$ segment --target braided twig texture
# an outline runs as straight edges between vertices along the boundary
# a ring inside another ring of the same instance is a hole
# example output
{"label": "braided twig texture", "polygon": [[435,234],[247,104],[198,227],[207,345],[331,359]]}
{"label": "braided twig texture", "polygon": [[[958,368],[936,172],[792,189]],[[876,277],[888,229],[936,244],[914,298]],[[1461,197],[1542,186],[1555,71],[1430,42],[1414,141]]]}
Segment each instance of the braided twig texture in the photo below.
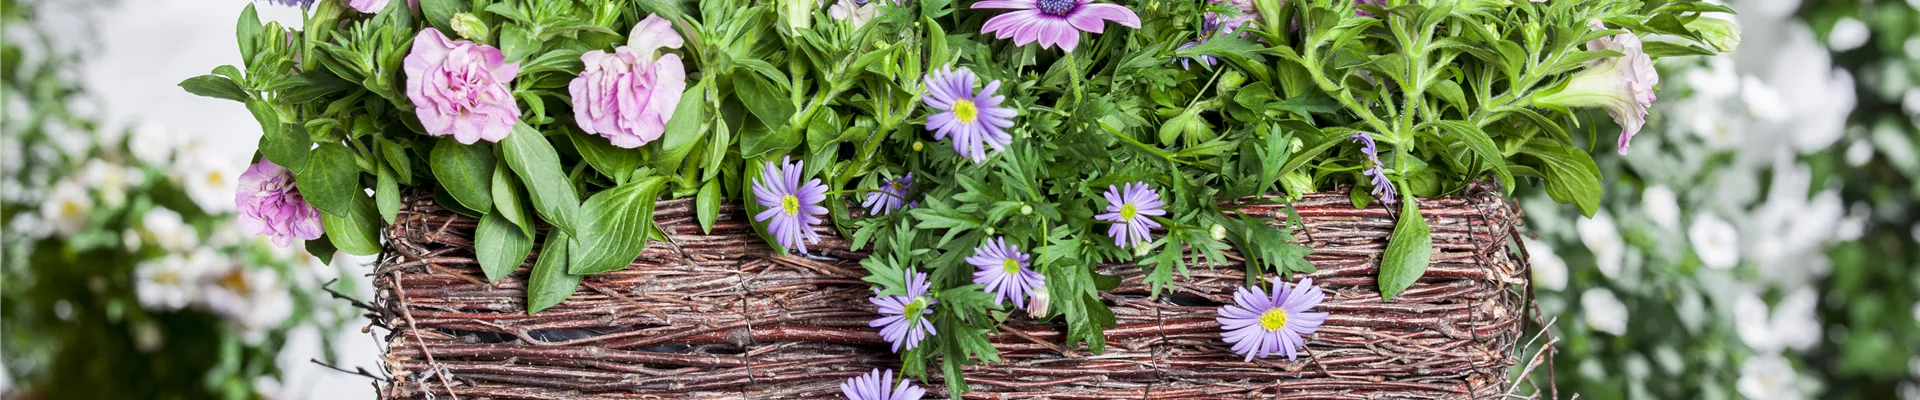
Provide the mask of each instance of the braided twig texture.
{"label": "braided twig texture", "polygon": [[[625,270],[585,277],[579,290],[564,303],[530,316],[524,310],[524,283],[533,258],[509,278],[488,285],[473,260],[471,237],[476,220],[441,209],[427,197],[410,202],[387,232],[388,247],[375,272],[378,325],[392,327],[383,361],[395,380],[379,389],[382,398],[557,399],[724,399],[837,398],[839,383],[875,368],[899,368],[898,358],[866,323],[876,317],[858,260],[864,255],[847,251],[847,242],[825,231],[814,256],[779,256],[755,235],[738,209],[725,211],[711,234],[700,234],[690,201],[660,202],[655,220],[672,241],[654,242]],[[1099,271],[1124,280],[1106,299],[1119,324],[1108,331],[1104,355],[1062,346],[1065,326],[1014,316],[992,337],[1004,361],[965,368],[971,399],[1193,399],[1239,398],[1348,399],[1356,398],[1489,399],[1506,397],[1513,384],[1508,378],[1525,325],[1527,268],[1512,239],[1519,216],[1493,188],[1477,187],[1463,196],[1419,200],[1432,229],[1435,255],[1423,279],[1392,302],[1382,302],[1375,287],[1377,266],[1398,212],[1377,205],[1354,210],[1344,192],[1309,195],[1294,204],[1307,229],[1296,234],[1315,250],[1308,258],[1319,270],[1311,275],[1330,295],[1316,310],[1332,313],[1297,363],[1275,358],[1245,362],[1221,340],[1216,309],[1247,281],[1237,255],[1229,265],[1193,266],[1158,298],[1149,298],[1141,266],[1109,265]],[[1248,203],[1240,212],[1283,220],[1283,206]],[[946,397],[940,382],[927,382],[931,396]]]}

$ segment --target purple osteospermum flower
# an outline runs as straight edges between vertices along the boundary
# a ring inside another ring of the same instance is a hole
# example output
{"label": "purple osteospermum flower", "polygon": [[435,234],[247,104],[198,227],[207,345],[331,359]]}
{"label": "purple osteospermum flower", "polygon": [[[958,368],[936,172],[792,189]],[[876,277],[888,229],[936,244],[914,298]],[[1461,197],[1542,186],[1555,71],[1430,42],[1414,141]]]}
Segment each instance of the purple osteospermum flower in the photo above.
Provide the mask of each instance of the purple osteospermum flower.
{"label": "purple osteospermum flower", "polygon": [[997,307],[1004,301],[1012,301],[1016,308],[1024,308],[1023,303],[1028,295],[1044,290],[1045,278],[1028,267],[1029,255],[1018,251],[1016,246],[1006,244],[1004,238],[994,238],[976,249],[976,254],[965,259],[968,263],[977,267],[979,271],[974,274],[974,283],[982,285],[987,293],[995,295],[994,302]]}
{"label": "purple osteospermum flower", "polygon": [[1385,175],[1383,165],[1377,156],[1377,143],[1367,134],[1363,132],[1354,134],[1350,139],[1362,144],[1362,152],[1368,156],[1372,166],[1364,171],[1365,175],[1369,176],[1374,187],[1370,193],[1387,204],[1396,201],[1394,184]]}
{"label": "purple osteospermum flower", "polygon": [[1148,217],[1165,215],[1164,204],[1156,191],[1145,184],[1136,182],[1125,184],[1124,188],[1112,185],[1104,195],[1109,204],[1107,208],[1108,213],[1096,215],[1097,220],[1113,222],[1107,234],[1114,239],[1116,246],[1125,247],[1129,245],[1144,246],[1152,241],[1150,230],[1162,226]]}
{"label": "purple osteospermum flower", "polygon": [[1094,3],[1090,0],[986,0],[971,5],[972,9],[1007,9],[1018,10],[999,15],[987,21],[982,27],[981,33],[996,33],[998,38],[1005,39],[1012,38],[1016,45],[1024,45],[1038,41],[1043,49],[1057,44],[1064,50],[1070,52],[1078,45],[1081,31],[1098,34],[1103,32],[1105,22],[1110,20],[1125,26],[1136,29],[1140,27],[1140,21],[1137,15],[1126,7],[1112,4]]}
{"label": "purple osteospermum flower", "polygon": [[1235,304],[1221,306],[1217,320],[1222,326],[1222,339],[1233,345],[1232,350],[1247,357],[1244,361],[1265,357],[1269,354],[1286,353],[1290,362],[1296,359],[1298,349],[1305,345],[1303,336],[1313,334],[1329,316],[1327,312],[1306,312],[1326,298],[1324,292],[1313,284],[1312,278],[1302,278],[1299,284],[1290,286],[1277,280],[1272,283],[1273,290],[1271,294],[1257,287],[1242,287],[1235,294]]}
{"label": "purple osteospermum flower", "polygon": [[450,40],[435,28],[426,28],[416,35],[411,51],[404,59],[403,68],[406,75],[406,92],[425,131],[432,136],[453,135],[461,144],[472,144],[479,140],[496,142],[505,138],[519,120],[520,111],[508,85],[519,72],[519,62],[508,63],[498,48],[463,40]]}
{"label": "purple osteospermum flower", "polygon": [[[1203,20],[1200,31],[1196,33],[1197,37],[1194,41],[1183,44],[1176,49],[1184,49],[1196,46],[1205,42],[1217,34],[1223,34],[1220,17],[1217,14],[1209,12]],[[1208,55],[1203,55],[1199,57],[1202,62],[1209,66],[1217,65],[1217,60],[1214,56]],[[1189,58],[1185,57],[1181,57],[1178,61],[1182,69],[1189,69]]]}
{"label": "purple osteospermum flower", "polygon": [[925,389],[915,385],[903,378],[896,386],[891,386],[894,371],[875,369],[870,373],[852,378],[840,386],[843,393],[849,400],[919,400],[926,394]]}
{"label": "purple osteospermum flower", "polygon": [[801,183],[801,174],[803,170],[803,161],[793,161],[784,157],[781,163],[767,162],[761,178],[752,186],[756,200],[760,205],[769,208],[755,216],[755,221],[767,221],[769,231],[781,246],[807,254],[806,242],[818,243],[820,238],[813,228],[822,222],[821,216],[828,211],[820,205],[824,201],[827,189],[817,178]]}
{"label": "purple osteospermum flower", "polygon": [[862,205],[867,208],[869,215],[886,215],[906,205],[906,198],[911,188],[912,174],[908,173],[903,176],[889,180],[883,180],[880,188],[876,191],[868,194]]}
{"label": "purple osteospermum flower", "polygon": [[977,77],[967,68],[956,70],[944,67],[929,72],[925,80],[929,92],[922,100],[927,106],[944,112],[926,116],[926,130],[935,131],[935,139],[944,139],[951,133],[955,151],[979,164],[986,160],[986,147],[991,147],[997,152],[1012,142],[1012,137],[1004,130],[1013,126],[1012,118],[1018,114],[1014,109],[999,107],[1005,97],[995,94],[1001,82],[995,79],[977,93],[972,91]]}
{"label": "purple osteospermum flower", "polygon": [[305,201],[296,185],[291,171],[263,158],[248,168],[239,178],[239,188],[236,198],[239,222],[243,231],[269,237],[279,247],[288,247],[293,239],[314,240],[322,236],[321,214],[317,209]]}
{"label": "purple osteospermum flower", "polygon": [[310,7],[317,0],[267,0],[268,3],[283,6],[306,8]]}
{"label": "purple osteospermum flower", "polygon": [[878,307],[883,316],[870,322],[870,327],[881,328],[882,337],[892,344],[892,349],[896,353],[917,348],[919,343],[927,337],[935,335],[937,332],[927,316],[933,313],[930,307],[938,301],[926,295],[930,285],[924,272],[909,272],[906,278],[907,296],[877,296],[869,300]]}

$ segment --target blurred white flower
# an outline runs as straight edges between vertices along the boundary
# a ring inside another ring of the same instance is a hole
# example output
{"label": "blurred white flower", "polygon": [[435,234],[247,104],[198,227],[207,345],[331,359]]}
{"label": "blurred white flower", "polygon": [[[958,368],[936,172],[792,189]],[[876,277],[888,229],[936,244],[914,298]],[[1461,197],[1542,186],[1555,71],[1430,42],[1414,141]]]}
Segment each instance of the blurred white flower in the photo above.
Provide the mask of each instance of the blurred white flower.
{"label": "blurred white flower", "polygon": [[190,256],[179,253],[173,253],[160,258],[141,263],[136,270],[136,293],[141,305],[154,310],[176,310],[184,307],[198,297],[201,287],[210,267],[208,261],[212,256],[208,249],[199,249]]}
{"label": "blurred white flower", "polygon": [[234,164],[223,154],[195,148],[183,153],[180,162],[175,163],[176,168],[173,172],[181,182],[190,198],[205,211],[216,214],[235,209],[238,186],[238,178],[245,168]]}
{"label": "blurred white flower", "polygon": [[1620,271],[1624,262],[1626,248],[1613,221],[1607,212],[1602,211],[1595,214],[1592,218],[1580,219],[1576,222],[1576,229],[1582,241],[1595,255],[1597,266],[1604,275],[1609,278],[1615,277]]}
{"label": "blurred white flower", "polygon": [[1600,288],[1590,288],[1581,294],[1581,312],[1587,325],[1594,330],[1615,335],[1623,335],[1627,330],[1629,313],[1627,307],[1610,291]]}
{"label": "blurred white flower", "polygon": [[1753,261],[1763,279],[1787,287],[1806,285],[1815,278],[1826,274],[1828,266],[1824,251],[1829,243],[1836,239],[1842,221],[1845,217],[1845,207],[1837,190],[1822,191],[1810,199],[1812,171],[1789,154],[1778,154],[1774,162],[1773,177],[1764,202],[1752,209],[1750,223],[1744,224],[1746,231],[1753,233],[1743,238],[1744,258]]}
{"label": "blurred white flower", "polygon": [[[1876,151],[1869,140],[1855,140],[1847,149],[1844,155],[1845,160],[1848,166],[1853,167],[1860,167],[1871,161]],[[1920,108],[1920,98],[1916,98],[1910,103]],[[1915,91],[1909,91],[1910,94],[1920,95],[1920,88]]]}
{"label": "blurred white flower", "polygon": [[209,308],[225,318],[240,336],[249,343],[255,343],[264,338],[265,334],[285,321],[292,313],[292,300],[288,289],[275,271],[263,269],[250,269],[223,259],[222,264],[227,270],[217,273],[207,287],[206,298]]}
{"label": "blurred white flower", "polygon": [[0,138],[0,174],[10,178],[18,175],[18,173],[25,165],[25,153],[23,150],[24,144],[14,135],[10,134]]}
{"label": "blurred white flower", "polygon": [[1775,61],[1765,80],[1780,93],[1791,93],[1785,99],[1791,119],[1784,119],[1786,123],[1771,127],[1775,132],[1772,136],[1786,138],[1797,152],[1804,153],[1820,150],[1832,144],[1844,131],[1847,119],[1856,104],[1853,78],[1846,70],[1833,68],[1829,52],[1817,43],[1810,30],[1801,24],[1794,24],[1789,32],[1788,42],[1775,57]]}
{"label": "blurred white flower", "polygon": [[1696,253],[1704,265],[1713,268],[1722,269],[1731,268],[1740,262],[1740,243],[1737,229],[1730,223],[1710,213],[1702,213],[1694,218],[1688,233],[1689,239]]}
{"label": "blurred white flower", "polygon": [[1791,115],[1792,111],[1780,93],[1757,77],[1749,75],[1741,77],[1740,85],[1742,97],[1741,99],[1746,108],[1747,115],[1764,122],[1776,122],[1783,121]]}
{"label": "blurred white flower", "polygon": [[1842,17],[1834,23],[1834,25],[1828,35],[1828,45],[1834,52],[1842,52],[1854,49],[1866,44],[1872,34],[1869,27],[1864,23],[1851,17]]}
{"label": "blurred white flower", "polygon": [[1759,295],[1750,289],[1737,295],[1733,303],[1733,318],[1736,332],[1741,341],[1751,348],[1763,351],[1774,351],[1779,349],[1779,341],[1772,330],[1769,307]]}
{"label": "blurred white flower", "polygon": [[164,127],[157,123],[149,122],[140,124],[134,128],[129,140],[128,147],[137,160],[150,165],[169,165],[174,151],[182,145],[184,140],[183,136]]}
{"label": "blurred white flower", "polygon": [[1911,88],[1902,94],[1901,101],[1902,109],[1910,115],[1920,116],[1920,88]]}
{"label": "blurred white flower", "polygon": [[1519,239],[1529,257],[1529,262],[1532,272],[1533,282],[1536,288],[1554,291],[1564,290],[1568,281],[1568,268],[1564,260],[1559,257],[1550,245],[1523,235]]}
{"label": "blurred white flower", "polygon": [[1770,318],[1770,323],[1781,345],[1796,351],[1807,351],[1818,345],[1822,337],[1821,327],[1817,311],[1817,292],[1812,286],[1803,286],[1788,293],[1776,306]]}
{"label": "blurred white flower", "polygon": [[86,190],[80,183],[70,180],[62,180],[54,185],[48,197],[41,205],[41,218],[52,227],[53,232],[63,237],[70,237],[77,233],[87,225],[93,206],[92,200]]}
{"label": "blurred white flower", "polygon": [[1741,376],[1736,382],[1736,389],[1747,398],[1755,400],[1793,400],[1805,398],[1803,394],[1799,392],[1797,383],[1799,376],[1785,358],[1777,354],[1758,354],[1747,359],[1741,368]]}
{"label": "blurred white flower", "polygon": [[1644,215],[1657,226],[1670,230],[1678,230],[1680,222],[1680,216],[1681,210],[1675,193],[1669,188],[1663,185],[1655,185],[1644,189],[1642,196],[1642,205]]}
{"label": "blurred white flower", "polygon": [[199,241],[198,234],[191,226],[187,225],[178,212],[162,207],[155,207],[147,212],[143,217],[138,233],[143,239],[171,252],[186,252],[197,246]]}
{"label": "blurred white flower", "polygon": [[103,206],[110,208],[118,208],[126,203],[131,175],[141,173],[137,170],[131,171],[129,167],[96,158],[88,161],[77,175],[82,184],[96,191]]}

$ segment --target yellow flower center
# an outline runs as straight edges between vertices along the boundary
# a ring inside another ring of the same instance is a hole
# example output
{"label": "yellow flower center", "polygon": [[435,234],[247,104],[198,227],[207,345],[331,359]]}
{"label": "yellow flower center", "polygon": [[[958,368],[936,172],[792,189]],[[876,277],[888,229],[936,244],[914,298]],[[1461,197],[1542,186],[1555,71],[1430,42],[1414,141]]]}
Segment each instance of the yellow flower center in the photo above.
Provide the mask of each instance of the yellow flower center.
{"label": "yellow flower center", "polygon": [[1138,214],[1136,207],[1132,204],[1123,204],[1119,212],[1121,219],[1127,221],[1133,220]]}
{"label": "yellow flower center", "polygon": [[953,104],[952,111],[957,121],[963,124],[971,124],[978,118],[978,111],[974,103],[969,100],[962,99],[957,101]]}
{"label": "yellow flower center", "polygon": [[781,202],[783,210],[788,216],[797,216],[800,212],[800,206],[799,199],[793,195],[784,195]]}
{"label": "yellow flower center", "polygon": [[71,201],[67,201],[62,203],[61,209],[60,209],[62,217],[71,217],[80,215],[84,213],[84,211],[78,202]]}
{"label": "yellow flower center", "polygon": [[1288,316],[1285,310],[1280,308],[1273,308],[1261,315],[1259,319],[1261,327],[1270,332],[1276,331],[1284,328],[1288,320]]}
{"label": "yellow flower center", "polygon": [[225,182],[224,176],[221,172],[217,171],[210,171],[206,176],[206,182],[210,184],[220,184]]}
{"label": "yellow flower center", "polygon": [[173,284],[181,282],[184,280],[178,273],[168,271],[164,272],[159,272],[155,274],[154,279],[155,283],[169,284]]}
{"label": "yellow flower center", "polygon": [[1004,271],[1008,274],[1016,274],[1020,271],[1020,266],[1017,260],[1009,258],[1003,262],[1003,267]]}

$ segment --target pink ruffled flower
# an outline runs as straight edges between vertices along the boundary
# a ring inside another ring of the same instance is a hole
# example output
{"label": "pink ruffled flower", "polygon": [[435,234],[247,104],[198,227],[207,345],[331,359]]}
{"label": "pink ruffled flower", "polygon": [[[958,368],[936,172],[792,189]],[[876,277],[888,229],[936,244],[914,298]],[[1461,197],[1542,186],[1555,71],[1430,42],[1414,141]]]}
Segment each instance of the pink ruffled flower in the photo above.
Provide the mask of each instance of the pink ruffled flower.
{"label": "pink ruffled flower", "polygon": [[574,104],[576,122],[586,132],[602,135],[621,148],[637,148],[661,137],[686,88],[686,77],[681,56],[669,53],[655,55],[660,48],[679,48],[684,41],[668,21],[655,15],[650,15],[632,28],[627,45],[616,48],[613,53],[594,51],[581,55],[585,70],[568,85]]}
{"label": "pink ruffled flower", "polygon": [[352,8],[363,13],[377,13],[385,8],[389,4],[390,0],[348,0],[347,4]]}
{"label": "pink ruffled flower", "polygon": [[519,71],[519,63],[507,63],[499,49],[462,40],[450,40],[435,28],[426,28],[415,37],[411,52],[404,60],[408,97],[417,108],[417,115],[428,134],[436,136],[453,135],[460,143],[471,144],[482,139],[495,142],[505,138],[519,120],[520,110],[507,86]]}
{"label": "pink ruffled flower", "polygon": [[290,171],[269,161],[263,159],[248,168],[239,178],[239,192],[236,197],[239,222],[243,231],[269,237],[277,246],[288,247],[293,239],[312,240],[319,238],[323,232],[319,211],[306,202],[295,185],[294,176]]}
{"label": "pink ruffled flower", "polygon": [[[1644,52],[1641,40],[1634,34],[1629,32],[1609,37],[1597,38],[1587,43],[1588,50],[1611,50],[1624,55],[1593,61],[1588,68],[1574,74],[1567,85],[1560,91],[1535,98],[1535,104],[1555,105],[1565,107],[1602,107],[1623,130],[1618,139],[1619,154],[1627,154],[1630,140],[1645,126],[1648,109],[1656,99],[1654,88],[1660,81],[1650,57]],[[1591,23],[1593,30],[1608,29],[1596,20]]]}

